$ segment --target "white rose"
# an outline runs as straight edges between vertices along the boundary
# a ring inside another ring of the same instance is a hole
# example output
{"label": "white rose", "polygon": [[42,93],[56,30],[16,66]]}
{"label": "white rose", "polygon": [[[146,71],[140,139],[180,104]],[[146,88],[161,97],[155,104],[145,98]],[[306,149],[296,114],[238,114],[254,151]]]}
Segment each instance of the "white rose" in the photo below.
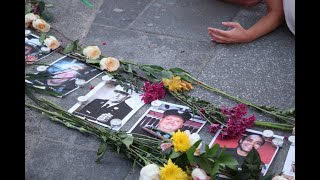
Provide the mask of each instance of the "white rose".
{"label": "white rose", "polygon": [[100,57],[101,53],[101,52],[98,46],[89,46],[83,49],[83,53],[87,58],[92,59],[96,59]]}
{"label": "white rose", "polygon": [[32,26],[36,29],[42,32],[47,32],[49,31],[51,26],[45,21],[42,19],[37,19],[32,22]]}
{"label": "white rose", "polygon": [[50,36],[44,40],[45,45],[49,48],[53,50],[59,47],[60,46],[60,42],[58,42],[56,38],[54,36]]}
{"label": "white rose", "polygon": [[38,19],[41,17],[38,15],[36,15],[32,13],[29,13],[25,15],[25,28],[29,27],[32,23],[33,21]]}
{"label": "white rose", "polygon": [[[187,130],[183,132],[185,133],[189,136],[189,140],[192,146],[193,145],[197,142],[197,141],[201,139],[199,135],[200,134],[194,133],[190,134],[190,132],[191,131]],[[202,145],[202,143],[200,143],[196,150],[195,154],[199,154],[200,149]]]}
{"label": "white rose", "polygon": [[193,180],[210,180],[210,177],[208,176],[207,175],[203,170],[199,168],[195,168],[192,172],[191,177],[192,175]]}
{"label": "white rose", "polygon": [[118,59],[110,57],[106,58],[103,58],[100,62],[100,66],[101,70],[104,70],[105,69],[110,72],[116,71],[120,66],[120,61]]}
{"label": "white rose", "polygon": [[160,180],[160,167],[159,169],[158,165],[154,164],[150,164],[146,166],[141,169],[140,174],[139,180]]}

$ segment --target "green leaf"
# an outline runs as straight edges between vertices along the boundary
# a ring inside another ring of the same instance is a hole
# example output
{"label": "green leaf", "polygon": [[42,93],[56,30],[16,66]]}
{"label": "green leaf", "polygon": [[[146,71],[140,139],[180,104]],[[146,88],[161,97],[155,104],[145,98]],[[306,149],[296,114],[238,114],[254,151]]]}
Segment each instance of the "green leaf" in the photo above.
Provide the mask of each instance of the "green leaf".
{"label": "green leaf", "polygon": [[43,19],[47,22],[49,23],[53,21],[53,16],[49,11],[45,10],[41,13],[42,20]]}
{"label": "green leaf", "polygon": [[80,0],[83,2],[87,5],[92,8],[94,7],[91,3],[86,0]]}
{"label": "green leaf", "polygon": [[153,79],[157,79],[157,74],[156,76],[157,71],[154,70],[154,69],[147,65],[143,65],[141,66],[140,67],[140,68],[145,74],[153,77]]}
{"label": "green leaf", "polygon": [[107,149],[107,143],[103,141],[100,145],[100,146],[97,152],[97,158],[96,162],[99,163],[101,160]]}
{"label": "green leaf", "polygon": [[95,64],[99,64],[100,62],[100,60],[98,59],[86,59],[86,63]]}
{"label": "green leaf", "polygon": [[206,147],[206,157],[211,158],[213,158],[215,156],[219,149],[220,145],[219,144],[215,144],[211,149],[210,147],[210,150],[208,145],[204,146]]}
{"label": "green leaf", "polygon": [[122,140],[122,144],[123,142],[129,150],[129,147],[133,142],[134,137],[132,136],[127,136],[126,138]]}
{"label": "green leaf", "polygon": [[69,43],[64,50],[64,53],[68,54],[69,53],[74,51],[76,47],[75,43],[76,44],[77,41],[80,41],[78,40],[76,40],[76,41],[72,42]]}
{"label": "green leaf", "polygon": [[156,65],[149,65],[149,67],[150,67],[159,71],[165,70],[164,69],[164,68],[160,66]]}
{"label": "green leaf", "polygon": [[37,9],[40,15],[41,13],[42,15],[43,10],[44,12],[45,7],[45,3],[42,1],[41,0],[38,4],[38,8]]}
{"label": "green leaf", "polygon": [[186,71],[180,68],[170,68],[172,69],[167,69],[170,71],[175,74],[180,73],[178,74],[184,73],[191,74]]}
{"label": "green leaf", "polygon": [[182,155],[184,153],[173,151],[172,152],[169,157],[172,159],[174,159]]}
{"label": "green leaf", "polygon": [[195,143],[194,144],[193,146],[192,146],[186,151],[187,157],[190,162],[191,163],[195,162],[196,158],[195,160],[194,153],[196,149],[199,145],[201,142],[201,140],[199,140]]}
{"label": "green leaf", "polygon": [[45,4],[45,7],[49,8],[54,6],[52,5],[54,4]]}
{"label": "green leaf", "polygon": [[214,163],[203,157],[197,157],[196,160],[196,162],[201,168],[202,169],[208,174],[210,174],[212,170],[212,168],[214,164]]}
{"label": "green leaf", "polygon": [[44,33],[41,33],[39,40],[39,41],[42,45],[44,42],[44,41],[47,37],[46,33],[42,32]]}
{"label": "green leaf", "polygon": [[162,72],[161,70],[161,75],[162,79],[165,78],[170,79],[173,75],[173,73],[172,72],[167,70],[163,70]]}
{"label": "green leaf", "polygon": [[237,160],[233,158],[233,156],[229,154],[223,154],[217,159],[221,162],[220,163],[225,165],[229,167],[230,168],[235,170],[237,168],[238,164]]}
{"label": "green leaf", "polygon": [[26,4],[25,7],[25,14],[27,14],[31,12],[32,10],[32,8],[30,4]]}
{"label": "green leaf", "polygon": [[218,172],[220,164],[219,160],[216,160],[213,165],[212,170],[211,168],[210,175],[211,177],[215,177],[217,172]]}
{"label": "green leaf", "polygon": [[132,69],[131,64],[128,64],[128,72],[131,73],[132,73]]}

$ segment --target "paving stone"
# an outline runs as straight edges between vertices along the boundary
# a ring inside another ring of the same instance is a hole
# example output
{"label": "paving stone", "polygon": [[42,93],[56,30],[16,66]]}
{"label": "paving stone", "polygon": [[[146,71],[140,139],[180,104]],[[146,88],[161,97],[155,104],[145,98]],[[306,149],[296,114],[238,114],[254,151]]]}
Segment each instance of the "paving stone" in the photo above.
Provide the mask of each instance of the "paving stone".
{"label": "paving stone", "polygon": [[100,8],[101,9],[97,15],[97,16],[94,22],[100,24],[118,27],[125,27],[127,26],[135,20],[152,1],[153,0],[138,0],[134,1],[130,0],[121,0],[123,1],[115,0],[107,0],[109,1],[104,1]]}
{"label": "paving stone", "polygon": [[158,34],[163,34],[176,37],[181,37],[186,39],[190,39],[198,41],[205,41],[207,42],[211,40],[207,34],[207,28],[211,26],[214,27],[225,28],[220,22],[226,21],[230,21],[238,10],[238,6],[232,4],[214,0],[201,0],[203,1],[195,0],[156,0],[143,14],[138,17],[136,21],[132,23],[129,27],[131,29],[137,29],[143,31],[150,32]]}
{"label": "paving stone", "polygon": [[26,179],[87,179],[124,179],[132,167],[132,163],[127,159],[123,157],[119,156],[115,153],[109,152],[106,153],[100,164],[95,163],[96,155],[96,151],[92,151],[84,149],[64,143],[55,142],[47,140],[42,140],[34,150],[31,154],[31,157],[26,163],[25,175]]}

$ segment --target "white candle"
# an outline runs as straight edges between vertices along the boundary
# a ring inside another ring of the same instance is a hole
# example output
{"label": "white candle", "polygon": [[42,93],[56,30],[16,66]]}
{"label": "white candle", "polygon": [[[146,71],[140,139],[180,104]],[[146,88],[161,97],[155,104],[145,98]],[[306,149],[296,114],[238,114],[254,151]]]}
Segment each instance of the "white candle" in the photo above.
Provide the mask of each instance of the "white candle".
{"label": "white candle", "polygon": [[79,96],[77,99],[80,104],[87,101],[89,99],[85,96]]}
{"label": "white candle", "polygon": [[272,138],[274,134],[273,131],[269,130],[264,130],[262,135],[264,136],[262,137],[268,138]]}
{"label": "white candle", "polygon": [[29,36],[31,33],[31,31],[29,30],[25,30],[25,36]]}
{"label": "white candle", "polygon": [[161,105],[161,102],[159,100],[155,100],[151,102],[151,105],[157,107]]}
{"label": "white candle", "polygon": [[276,147],[282,147],[283,143],[283,140],[278,138],[275,138],[272,140],[272,144]]}
{"label": "white candle", "polygon": [[85,85],[86,81],[83,79],[77,79],[75,82],[75,84],[79,87],[83,87]]}
{"label": "white candle", "polygon": [[46,70],[48,68],[45,66],[41,66],[43,65],[39,66],[38,65],[37,70],[38,72],[42,72]]}
{"label": "white candle", "polygon": [[291,145],[295,145],[295,136],[289,136],[288,139],[291,143]]}
{"label": "white candle", "polygon": [[102,78],[103,81],[108,82],[113,78],[108,75],[104,75]]}
{"label": "white candle", "polygon": [[110,122],[111,128],[116,128],[121,127],[122,121],[121,119],[112,119]]}
{"label": "white candle", "polygon": [[48,54],[50,52],[50,48],[46,47],[41,47],[41,51],[46,54]]}

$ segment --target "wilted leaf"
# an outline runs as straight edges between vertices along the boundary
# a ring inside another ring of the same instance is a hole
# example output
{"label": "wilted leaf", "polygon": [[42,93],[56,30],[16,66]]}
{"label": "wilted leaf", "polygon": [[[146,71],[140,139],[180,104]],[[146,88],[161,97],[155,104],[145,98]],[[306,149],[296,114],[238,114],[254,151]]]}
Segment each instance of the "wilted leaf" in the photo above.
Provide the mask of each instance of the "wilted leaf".
{"label": "wilted leaf", "polygon": [[101,160],[107,149],[107,143],[103,141],[100,145],[100,146],[97,152],[97,158],[96,162],[99,163]]}

